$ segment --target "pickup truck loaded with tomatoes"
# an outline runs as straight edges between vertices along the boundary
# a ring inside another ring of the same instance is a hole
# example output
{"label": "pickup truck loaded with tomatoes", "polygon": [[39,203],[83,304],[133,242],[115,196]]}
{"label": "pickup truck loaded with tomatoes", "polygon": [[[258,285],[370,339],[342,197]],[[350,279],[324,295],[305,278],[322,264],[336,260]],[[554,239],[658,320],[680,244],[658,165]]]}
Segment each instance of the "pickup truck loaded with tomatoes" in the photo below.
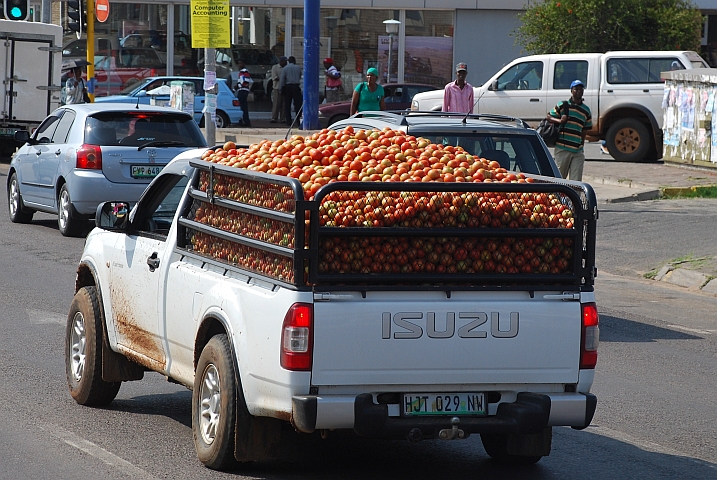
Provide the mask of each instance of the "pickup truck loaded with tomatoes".
{"label": "pickup truck loaded with tomatoes", "polygon": [[231,469],[244,462],[276,458],[283,423],[299,432],[327,436],[334,430],[352,430],[361,437],[418,440],[461,440],[478,433],[488,456],[507,463],[534,463],[550,453],[553,426],[588,427],[598,400],[590,392],[596,364],[599,329],[594,290],[597,203],[589,184],[504,170],[498,163],[466,153],[461,147],[437,144],[395,130],[369,131],[346,128],[237,148],[233,145],[183,152],[164,168],[131,211],[125,202],[101,203],[78,268],[75,297],[69,311],[66,338],[66,371],[71,394],[80,405],[106,405],[116,397],[122,381],[139,380],[147,370],[156,371],[192,390],[192,425],[198,458],[211,469]]}

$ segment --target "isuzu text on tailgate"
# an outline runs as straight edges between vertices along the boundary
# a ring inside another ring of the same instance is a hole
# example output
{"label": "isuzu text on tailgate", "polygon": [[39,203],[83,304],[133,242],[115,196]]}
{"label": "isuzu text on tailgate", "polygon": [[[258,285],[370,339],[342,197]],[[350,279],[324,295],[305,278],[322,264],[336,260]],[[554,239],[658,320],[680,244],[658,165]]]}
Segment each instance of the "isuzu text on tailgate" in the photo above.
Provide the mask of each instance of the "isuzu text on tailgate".
{"label": "isuzu text on tailgate", "polygon": [[[553,426],[588,427],[598,402],[590,392],[597,360],[598,318],[593,285],[597,210],[594,192],[587,184],[510,172],[456,148],[430,144],[394,133],[345,131],[259,144],[245,150],[199,150],[179,155],[155,178],[131,212],[122,201],[101,204],[77,271],[76,294],[69,313],[66,342],[67,376],[73,398],[82,405],[104,405],[116,398],[121,382],[141,379],[145,370],[157,371],[192,390],[192,423],[197,456],[209,468],[228,469],[241,462],[276,458],[283,422],[308,435],[344,429],[365,437],[418,440],[463,439],[478,433],[489,456],[504,462],[533,463],[550,453]],[[418,170],[430,179],[438,169],[451,173],[443,182],[422,181]],[[419,181],[401,181],[401,174],[411,171]],[[373,145],[376,151],[362,158],[362,145]]]}

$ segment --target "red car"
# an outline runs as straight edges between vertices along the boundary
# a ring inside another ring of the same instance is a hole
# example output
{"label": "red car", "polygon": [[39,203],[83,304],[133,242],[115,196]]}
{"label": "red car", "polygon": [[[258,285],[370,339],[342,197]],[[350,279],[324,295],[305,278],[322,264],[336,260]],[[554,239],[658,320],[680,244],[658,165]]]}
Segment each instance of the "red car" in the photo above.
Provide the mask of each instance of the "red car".
{"label": "red car", "polygon": [[[412,99],[415,94],[438,89],[438,87],[426,84],[394,83],[383,85],[385,96],[386,110],[403,110],[410,109]],[[319,123],[321,128],[326,128],[336,122],[350,117],[351,100],[338,102],[328,103],[319,105]]]}

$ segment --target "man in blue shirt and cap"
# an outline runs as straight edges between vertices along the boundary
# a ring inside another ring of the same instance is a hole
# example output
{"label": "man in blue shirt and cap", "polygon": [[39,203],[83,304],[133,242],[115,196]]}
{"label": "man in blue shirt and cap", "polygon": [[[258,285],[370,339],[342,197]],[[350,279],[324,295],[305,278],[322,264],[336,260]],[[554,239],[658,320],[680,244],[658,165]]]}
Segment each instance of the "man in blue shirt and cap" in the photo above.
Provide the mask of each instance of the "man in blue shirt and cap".
{"label": "man in blue shirt and cap", "polygon": [[577,79],[570,84],[571,98],[566,101],[559,102],[546,117],[549,121],[560,125],[560,133],[555,145],[554,156],[562,177],[571,180],[581,181],[585,159],[583,147],[587,131],[592,129],[591,112],[588,106],[583,103],[584,84],[581,80]]}

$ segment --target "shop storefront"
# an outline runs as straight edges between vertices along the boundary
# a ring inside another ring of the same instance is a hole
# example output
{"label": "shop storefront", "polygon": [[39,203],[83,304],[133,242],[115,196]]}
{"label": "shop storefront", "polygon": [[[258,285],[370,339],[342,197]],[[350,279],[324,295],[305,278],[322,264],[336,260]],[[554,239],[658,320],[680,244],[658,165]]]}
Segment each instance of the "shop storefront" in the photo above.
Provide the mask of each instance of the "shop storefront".
{"label": "shop storefront", "polygon": [[[350,98],[353,87],[363,80],[366,70],[371,67],[379,68],[382,83],[393,81],[430,84],[441,87],[452,79],[455,10],[426,10],[321,8],[320,13],[320,58],[331,57],[344,78],[342,98]],[[175,75],[202,76],[204,66],[203,49],[191,49],[191,18],[189,4],[112,2],[108,20],[104,23],[95,23],[95,67],[97,81],[96,96],[116,94],[138,82],[142,78],[154,75]],[[270,79],[267,73],[282,55],[295,57],[301,66],[303,58],[303,7],[231,6],[231,28],[232,48],[216,49],[217,75],[235,85],[239,70],[243,65],[249,70],[254,82],[251,99],[254,112],[270,111]],[[384,21],[389,19],[401,22],[398,34],[389,36]],[[324,76],[320,75],[322,91]]]}

